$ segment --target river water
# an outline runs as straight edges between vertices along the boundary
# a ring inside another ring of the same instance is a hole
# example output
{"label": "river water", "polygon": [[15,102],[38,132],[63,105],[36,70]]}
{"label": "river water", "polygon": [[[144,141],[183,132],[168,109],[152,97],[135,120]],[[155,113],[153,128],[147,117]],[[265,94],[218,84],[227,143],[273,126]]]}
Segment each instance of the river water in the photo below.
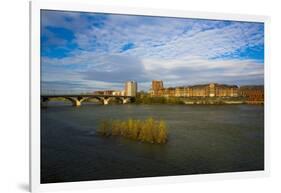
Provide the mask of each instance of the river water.
{"label": "river water", "polygon": [[[77,181],[145,177],[211,173],[264,170],[264,107],[257,105],[131,105],[110,105],[106,106],[94,104],[83,104],[79,108],[68,105],[63,105],[56,103],[51,103],[48,108],[41,108],[41,183],[70,182]],[[96,135],[96,130],[100,121],[106,119],[125,119],[130,118],[144,119],[149,116],[165,120],[168,126],[168,143],[163,145],[142,143],[119,137],[103,137]]]}

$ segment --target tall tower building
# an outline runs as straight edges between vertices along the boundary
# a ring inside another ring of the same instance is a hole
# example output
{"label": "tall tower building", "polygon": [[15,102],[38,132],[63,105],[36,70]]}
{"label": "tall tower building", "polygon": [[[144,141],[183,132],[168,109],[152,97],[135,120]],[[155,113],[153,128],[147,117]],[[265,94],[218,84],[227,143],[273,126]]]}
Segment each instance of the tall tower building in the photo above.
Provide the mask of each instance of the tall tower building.
{"label": "tall tower building", "polygon": [[127,81],[125,84],[125,96],[134,96],[134,98],[137,94],[137,82],[135,81]]}
{"label": "tall tower building", "polygon": [[152,94],[151,92],[152,96],[158,96],[159,95],[159,91],[164,88],[163,83],[163,81],[161,80],[153,80],[152,83]]}
{"label": "tall tower building", "polygon": [[157,91],[163,88],[163,81],[161,80],[153,80],[152,83],[152,89],[153,91]]}

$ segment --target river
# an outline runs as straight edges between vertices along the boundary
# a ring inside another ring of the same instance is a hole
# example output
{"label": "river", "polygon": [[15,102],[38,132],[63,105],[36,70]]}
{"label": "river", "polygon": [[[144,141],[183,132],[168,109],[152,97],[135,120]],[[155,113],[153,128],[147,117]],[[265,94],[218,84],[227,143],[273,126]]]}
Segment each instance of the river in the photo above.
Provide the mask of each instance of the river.
{"label": "river", "polygon": [[[41,183],[70,182],[78,181],[159,176],[213,173],[264,170],[264,107],[260,105],[135,105],[131,104],[123,105],[113,105],[83,104],[80,108],[53,102],[46,108],[41,108]],[[165,120],[168,126],[168,143],[163,145],[143,143],[120,137],[101,137],[96,134],[96,130],[100,121],[104,119],[122,119],[133,118],[144,119],[149,116]]]}

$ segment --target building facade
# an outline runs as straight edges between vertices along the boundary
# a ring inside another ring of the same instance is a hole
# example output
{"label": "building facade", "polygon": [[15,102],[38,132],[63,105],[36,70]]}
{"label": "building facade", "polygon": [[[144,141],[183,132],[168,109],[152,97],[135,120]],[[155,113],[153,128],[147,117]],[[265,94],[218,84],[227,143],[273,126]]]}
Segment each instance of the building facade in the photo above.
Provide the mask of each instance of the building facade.
{"label": "building facade", "polygon": [[124,90],[106,90],[94,91],[93,94],[98,95],[105,95],[109,96],[107,95],[118,96],[133,96],[133,97],[137,96],[137,82],[133,81],[128,81],[124,83],[126,84],[125,85]]}
{"label": "building facade", "polygon": [[113,95],[113,92],[115,91],[111,90],[105,90],[101,91],[96,91],[92,94],[99,95]]}
{"label": "building facade", "polygon": [[125,94],[126,93],[122,90],[123,91],[117,90],[116,90],[112,92],[112,95],[115,96],[124,96]]}
{"label": "building facade", "polygon": [[164,88],[163,81],[161,80],[153,80],[152,82],[151,91],[151,95],[154,96],[159,96],[160,94],[160,90],[161,92]]}
{"label": "building facade", "polygon": [[125,84],[125,90],[124,88],[125,96],[133,96],[133,97],[137,96],[137,82],[135,81],[127,81]]}
{"label": "building facade", "polygon": [[186,86],[178,87],[174,87],[164,88],[163,86],[163,82],[161,81],[152,81],[152,89],[151,96],[155,96],[162,97],[160,96],[167,97],[237,97],[239,93],[238,92],[238,86],[234,85],[230,85],[213,83],[201,85]]}
{"label": "building facade", "polygon": [[260,85],[256,85],[258,86],[241,86],[239,90],[239,95],[247,98],[248,101],[264,101],[264,86]]}
{"label": "building facade", "polygon": [[168,87],[170,88],[163,88],[157,91],[155,96],[159,96],[170,97],[174,97],[176,93],[176,89],[172,87]]}
{"label": "building facade", "polygon": [[163,88],[164,88],[163,83],[163,81],[161,80],[153,80],[152,83],[152,90],[159,90]]}

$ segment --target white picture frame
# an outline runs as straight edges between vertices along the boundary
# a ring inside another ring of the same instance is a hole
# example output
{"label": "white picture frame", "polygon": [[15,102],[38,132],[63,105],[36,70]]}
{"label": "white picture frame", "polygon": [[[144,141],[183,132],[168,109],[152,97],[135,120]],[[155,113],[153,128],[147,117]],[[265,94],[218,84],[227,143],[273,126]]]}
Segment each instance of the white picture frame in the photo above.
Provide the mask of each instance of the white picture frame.
{"label": "white picture frame", "polygon": [[[106,6],[100,5],[96,3],[83,3],[82,1],[72,2],[50,1],[32,1],[30,4],[30,192],[36,192],[56,190],[79,189],[90,188],[127,186],[147,184],[170,183],[197,181],[246,178],[253,177],[261,177],[268,176],[270,169],[269,160],[270,156],[269,147],[269,137],[270,127],[269,118],[270,100],[269,91],[270,87],[269,82],[269,55],[270,50],[269,45],[269,28],[270,18],[266,16],[252,15],[228,14],[217,13],[197,12],[174,10],[152,9],[128,7]],[[264,73],[265,89],[265,131],[265,149],[265,167],[264,171],[238,172],[213,174],[193,175],[158,177],[146,178],[124,179],[79,182],[44,184],[40,184],[40,9],[56,10],[107,13],[134,15],[163,16],[185,18],[211,19],[220,20],[230,20],[252,22],[260,22],[264,23],[265,35],[264,33],[265,41],[265,56],[264,63],[265,69]]]}

